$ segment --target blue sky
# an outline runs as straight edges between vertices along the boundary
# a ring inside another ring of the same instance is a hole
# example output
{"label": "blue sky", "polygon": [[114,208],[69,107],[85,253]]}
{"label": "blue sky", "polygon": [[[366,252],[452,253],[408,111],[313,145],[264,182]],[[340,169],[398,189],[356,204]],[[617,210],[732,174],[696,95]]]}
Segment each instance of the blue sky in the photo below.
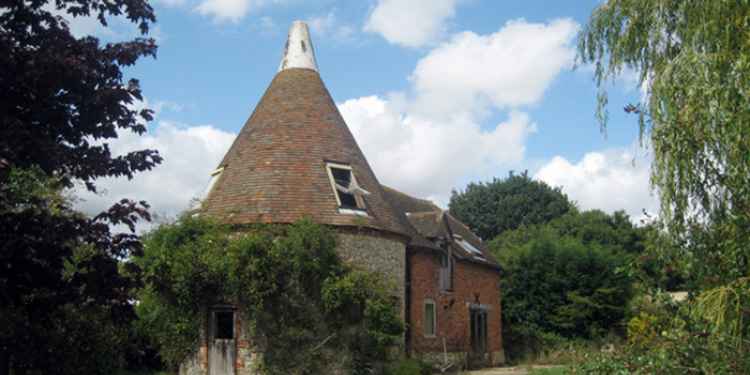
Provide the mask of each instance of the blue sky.
{"label": "blue sky", "polygon": [[[655,202],[648,189],[648,151],[637,146],[638,132],[635,118],[624,114],[621,107],[642,97],[632,73],[610,84],[610,124],[605,138],[594,117],[596,91],[590,66],[573,67],[577,33],[599,1],[381,0],[356,1],[248,0],[162,0],[153,2],[158,20],[152,34],[160,45],[157,59],[143,60],[125,73],[140,79],[147,100],[141,104],[158,110],[147,137],[124,136],[112,146],[120,152],[141,147],[159,147],[166,160],[163,166],[131,181],[105,181],[106,193],[97,197],[82,194],[84,208],[93,211],[121,196],[146,197],[157,212],[170,217],[187,206],[189,198],[199,196],[210,173],[252,111],[277,70],[289,25],[296,19],[308,21],[322,77],[381,182],[416,195],[430,198],[445,205],[452,189],[462,189],[468,182],[506,176],[509,170],[528,170],[534,177],[563,188],[582,208],[625,209],[636,218],[644,208],[655,212]],[[74,19],[70,24],[77,35],[93,34],[109,40],[133,37],[134,29],[115,19],[109,31],[94,25],[91,20]]]}

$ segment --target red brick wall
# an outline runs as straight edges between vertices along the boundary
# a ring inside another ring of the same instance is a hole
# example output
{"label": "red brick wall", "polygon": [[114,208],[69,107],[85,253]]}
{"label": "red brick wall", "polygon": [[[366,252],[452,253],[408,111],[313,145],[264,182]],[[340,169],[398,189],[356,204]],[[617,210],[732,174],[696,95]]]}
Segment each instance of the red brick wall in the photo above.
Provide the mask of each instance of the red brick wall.
{"label": "red brick wall", "polygon": [[[413,252],[409,254],[411,287],[410,304],[410,351],[415,353],[436,352],[443,352],[443,336],[446,340],[447,350],[451,352],[469,352],[471,347],[470,336],[469,303],[478,303],[491,306],[488,312],[487,340],[488,352],[497,352],[502,350],[501,333],[501,311],[499,289],[499,272],[493,269],[464,261],[455,261],[453,292],[441,292],[439,285],[440,260],[436,254],[424,252]],[[437,324],[435,337],[424,337],[424,299],[431,299],[436,303]]]}

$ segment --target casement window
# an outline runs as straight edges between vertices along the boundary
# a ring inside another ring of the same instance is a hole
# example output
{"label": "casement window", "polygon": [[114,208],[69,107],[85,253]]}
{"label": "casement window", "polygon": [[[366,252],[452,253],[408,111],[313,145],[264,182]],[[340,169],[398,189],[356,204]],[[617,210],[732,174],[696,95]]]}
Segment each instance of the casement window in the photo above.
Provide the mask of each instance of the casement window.
{"label": "casement window", "polygon": [[328,163],[327,168],[328,173],[332,188],[335,194],[340,213],[351,213],[355,214],[366,215],[366,209],[364,196],[371,194],[360,186],[359,186],[350,166],[342,164]]}
{"label": "casement window", "polygon": [[453,289],[453,281],[454,261],[450,250],[447,250],[446,253],[441,254],[440,281],[440,287],[441,291],[449,291]]}
{"label": "casement window", "polygon": [[429,337],[435,337],[436,335],[437,311],[435,301],[427,299],[424,303],[424,309],[423,332],[424,336]]}
{"label": "casement window", "polygon": [[486,259],[481,251],[463,238],[463,237],[454,233],[454,238],[457,244],[472,255],[475,258],[482,260],[486,260]]}

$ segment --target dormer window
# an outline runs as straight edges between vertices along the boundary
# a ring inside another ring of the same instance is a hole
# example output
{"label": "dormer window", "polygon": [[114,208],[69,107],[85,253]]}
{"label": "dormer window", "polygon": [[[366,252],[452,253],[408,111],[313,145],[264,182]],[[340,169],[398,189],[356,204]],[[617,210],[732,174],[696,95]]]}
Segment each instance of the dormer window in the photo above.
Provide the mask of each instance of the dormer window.
{"label": "dormer window", "polygon": [[211,176],[208,185],[205,190],[203,194],[202,199],[206,199],[218,180],[222,173],[224,169],[224,167],[223,166],[218,168],[211,173]]}
{"label": "dormer window", "polygon": [[360,212],[366,215],[365,208],[364,195],[370,195],[368,191],[359,186],[350,166],[341,164],[332,163],[328,163],[327,168],[329,177],[338,205],[340,213],[356,213]]}
{"label": "dormer window", "polygon": [[191,205],[191,209],[200,209],[202,205],[202,201],[205,200],[213,189],[224,169],[223,165],[212,172],[207,186],[199,198],[198,196]]}

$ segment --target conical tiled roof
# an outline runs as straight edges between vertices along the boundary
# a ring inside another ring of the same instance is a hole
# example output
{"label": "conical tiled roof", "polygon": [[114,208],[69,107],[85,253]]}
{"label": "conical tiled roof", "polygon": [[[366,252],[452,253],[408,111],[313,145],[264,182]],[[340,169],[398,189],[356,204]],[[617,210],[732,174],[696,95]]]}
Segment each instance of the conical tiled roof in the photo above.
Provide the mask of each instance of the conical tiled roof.
{"label": "conical tiled roof", "polygon": [[[312,57],[300,67],[287,63],[276,75],[219,166],[223,169],[202,203],[201,212],[232,223],[289,223],[307,216],[322,224],[365,227],[409,236],[411,229],[403,213],[396,211],[384,197],[382,188],[317,72],[309,36],[306,43]],[[358,185],[370,193],[363,196],[367,215],[340,209],[328,174],[327,163],[335,163],[350,166]],[[288,57],[291,49],[297,47],[288,42],[284,59]],[[290,31],[290,41],[295,28],[300,26],[296,22]]]}

